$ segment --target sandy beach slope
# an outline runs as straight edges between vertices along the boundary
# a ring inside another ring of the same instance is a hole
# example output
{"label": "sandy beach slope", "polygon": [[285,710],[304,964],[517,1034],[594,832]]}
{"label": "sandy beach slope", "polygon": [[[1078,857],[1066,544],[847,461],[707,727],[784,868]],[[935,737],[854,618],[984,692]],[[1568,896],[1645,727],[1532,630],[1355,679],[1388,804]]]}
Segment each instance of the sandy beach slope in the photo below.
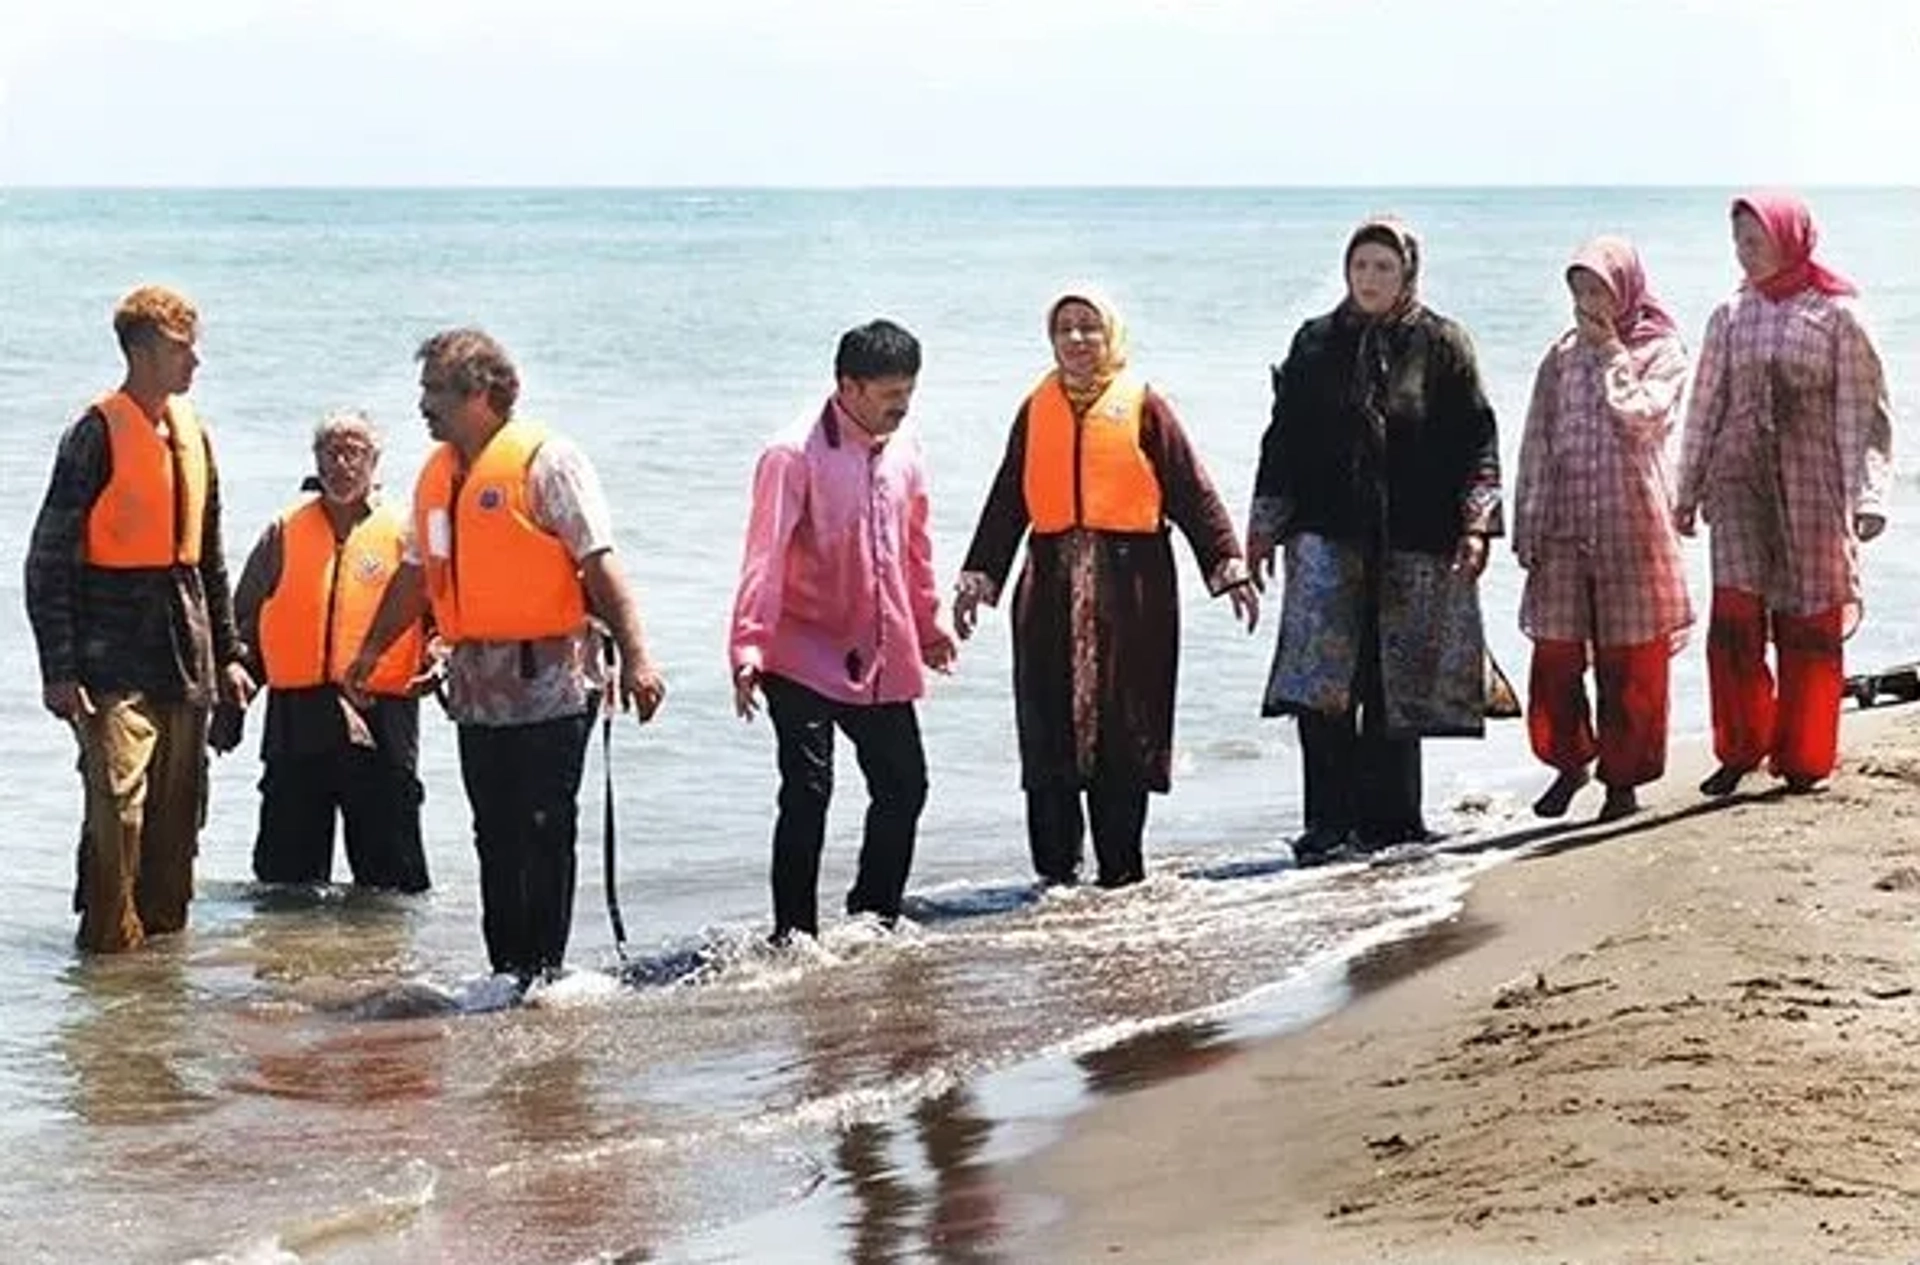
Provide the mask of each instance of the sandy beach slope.
{"label": "sandy beach slope", "polygon": [[1354,967],[1355,1003],[1307,1031],[1264,1043],[1203,1073],[1101,1103],[1009,1181],[1058,1200],[1062,1215],[1009,1255],[1047,1261],[1395,1263],[1920,1261],[1920,718],[1904,707],[1847,715],[1844,766],[1824,793],[1790,798],[1773,791],[1710,807],[1691,789],[1706,761],[1697,753],[1679,762],[1639,817],[1612,827],[1574,829],[1482,878],[1461,915],[1429,936]]}

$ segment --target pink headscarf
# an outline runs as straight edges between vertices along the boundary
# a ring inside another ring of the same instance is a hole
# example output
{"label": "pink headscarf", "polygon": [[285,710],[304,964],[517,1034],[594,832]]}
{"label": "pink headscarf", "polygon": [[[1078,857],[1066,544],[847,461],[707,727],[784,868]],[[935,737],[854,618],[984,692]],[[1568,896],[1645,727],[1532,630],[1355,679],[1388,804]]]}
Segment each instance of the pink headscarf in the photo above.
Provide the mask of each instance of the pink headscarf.
{"label": "pink headscarf", "polygon": [[1812,259],[1818,238],[1809,209],[1799,198],[1787,193],[1763,192],[1745,195],[1732,202],[1732,213],[1749,212],[1758,220],[1781,256],[1781,267],[1773,274],[1752,284],[1770,300],[1780,301],[1808,288],[1827,295],[1854,295],[1858,289],[1852,282]]}
{"label": "pink headscarf", "polygon": [[1577,250],[1567,266],[1569,274],[1576,268],[1589,271],[1604,283],[1612,295],[1616,306],[1615,329],[1628,349],[1637,349],[1657,338],[1677,333],[1678,327],[1674,319],[1648,287],[1644,266],[1634,246],[1623,237],[1599,236]]}

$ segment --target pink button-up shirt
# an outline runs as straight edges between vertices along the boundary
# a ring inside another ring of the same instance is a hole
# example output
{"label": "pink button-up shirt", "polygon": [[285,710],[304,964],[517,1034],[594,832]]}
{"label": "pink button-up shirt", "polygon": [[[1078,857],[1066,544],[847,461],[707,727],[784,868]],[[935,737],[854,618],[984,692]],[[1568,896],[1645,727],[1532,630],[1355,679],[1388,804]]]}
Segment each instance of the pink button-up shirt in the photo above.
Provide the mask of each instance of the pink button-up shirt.
{"label": "pink button-up shirt", "polygon": [[876,442],[829,401],[817,416],[806,417],[770,442],[759,460],[729,643],[730,664],[736,675],[743,666],[787,678],[833,700],[863,704],[907,702],[925,693],[922,649],[939,641],[939,600],[932,563],[927,487],[918,440],[900,432]]}

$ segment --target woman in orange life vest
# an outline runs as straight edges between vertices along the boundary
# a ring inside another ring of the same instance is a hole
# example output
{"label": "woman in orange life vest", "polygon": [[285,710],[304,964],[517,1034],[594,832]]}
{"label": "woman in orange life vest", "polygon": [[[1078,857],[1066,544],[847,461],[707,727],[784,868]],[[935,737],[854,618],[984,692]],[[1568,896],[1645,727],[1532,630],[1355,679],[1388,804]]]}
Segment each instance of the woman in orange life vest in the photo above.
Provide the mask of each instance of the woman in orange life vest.
{"label": "woman in orange life vest", "polygon": [[[340,412],[325,417],[314,431],[313,450],[318,474],[307,485],[319,495],[305,497],[269,523],[248,559],[235,590],[235,612],[251,668],[270,688],[260,757],[264,765],[253,869],[258,881],[273,883],[330,882],[336,810],[341,818],[349,867],[358,886],[419,893],[430,886],[419,821],[423,791],[418,778],[418,695],[428,683],[424,630],[418,623],[386,649],[368,683],[369,704],[363,711],[349,704],[339,687],[370,626],[387,582],[400,563],[405,519],[375,498],[374,479],[381,448],[372,420],[361,412]],[[238,716],[230,726],[216,722],[216,750],[238,745]]]}
{"label": "woman in orange life vest", "polygon": [[1235,614],[1252,630],[1259,607],[1230,517],[1168,402],[1127,370],[1125,329],[1115,308],[1094,290],[1073,288],[1052,303],[1046,318],[1056,364],[1019,408],[957,585],[954,616],[959,636],[970,636],[980,604],[996,605],[1020,542],[1027,539],[1027,561],[1013,597],[1014,690],[1032,862],[1043,883],[1075,883],[1082,857],[1084,792],[1101,886],[1122,886],[1144,878],[1141,844],[1149,793],[1169,790],[1179,631],[1175,568],[1166,525],[1177,525],[1189,541],[1212,595],[1229,594]]}

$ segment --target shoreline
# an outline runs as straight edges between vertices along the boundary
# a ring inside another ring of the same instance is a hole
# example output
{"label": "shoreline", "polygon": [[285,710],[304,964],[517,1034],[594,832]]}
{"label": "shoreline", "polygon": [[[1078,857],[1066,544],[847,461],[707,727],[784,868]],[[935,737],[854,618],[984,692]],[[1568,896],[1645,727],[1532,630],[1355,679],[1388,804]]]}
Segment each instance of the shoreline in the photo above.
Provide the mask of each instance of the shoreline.
{"label": "shoreline", "polygon": [[1392,1262],[1751,1260],[1764,1251],[1788,1260],[1911,1260],[1920,1249],[1920,1148],[1910,1128],[1920,1105],[1920,809],[1920,712],[1905,706],[1844,713],[1841,768],[1823,793],[1786,798],[1761,776],[1728,802],[1702,801],[1693,785],[1712,763],[1699,747],[1676,748],[1668,777],[1643,791],[1643,812],[1622,822],[1551,827],[1525,853],[1478,876],[1460,914],[1354,960],[1348,1004],[1301,1030],[1252,1042],[1196,1073],[1090,1103],[1051,1145],[1009,1166],[1005,1181],[1062,1213],[1007,1240],[1009,1259]]}

